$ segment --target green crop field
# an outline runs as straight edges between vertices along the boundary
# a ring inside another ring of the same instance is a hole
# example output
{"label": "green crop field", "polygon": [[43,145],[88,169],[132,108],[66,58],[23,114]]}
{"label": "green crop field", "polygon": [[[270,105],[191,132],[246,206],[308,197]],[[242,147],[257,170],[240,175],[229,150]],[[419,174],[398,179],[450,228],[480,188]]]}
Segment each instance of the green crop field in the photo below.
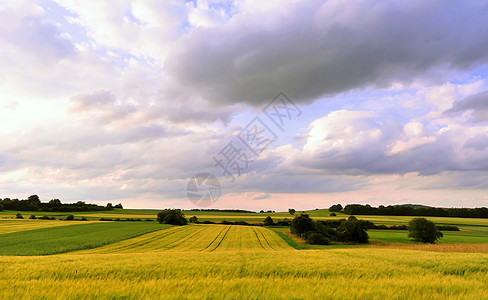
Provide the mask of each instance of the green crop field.
{"label": "green crop field", "polygon": [[[168,225],[160,225],[154,222],[106,222],[102,223],[95,223],[53,227],[21,231],[10,233],[0,235],[0,255],[44,255],[60,253],[83,249],[98,247],[142,234],[168,227]],[[38,220],[39,224],[44,221]]]}
{"label": "green crop field", "polygon": [[[156,222],[115,222],[24,220],[9,219],[0,219],[0,286],[0,298],[57,299],[61,298],[78,299],[202,299],[302,299],[306,298],[323,299],[333,298],[348,299],[446,299],[488,299],[488,224],[485,219],[441,218],[428,218],[444,224],[458,224],[461,231],[444,231],[444,236],[437,245],[420,245],[410,240],[405,230],[369,230],[371,245],[339,244],[322,246],[306,244],[303,240],[291,234],[288,227],[243,226],[212,224],[195,224],[184,226],[161,225]],[[293,218],[288,212],[255,214],[247,213],[185,212],[187,217],[195,215],[201,220],[262,222],[268,214],[274,219]],[[76,217],[89,216],[95,221],[101,216],[127,218],[155,218],[157,211],[141,210],[116,210],[109,212],[87,212],[73,213]],[[383,216],[358,216],[358,218],[372,220],[378,224],[398,225],[407,223],[412,217]],[[343,214],[332,218],[326,210],[309,211],[313,219],[348,218]],[[3,212],[9,218],[15,212]]]}

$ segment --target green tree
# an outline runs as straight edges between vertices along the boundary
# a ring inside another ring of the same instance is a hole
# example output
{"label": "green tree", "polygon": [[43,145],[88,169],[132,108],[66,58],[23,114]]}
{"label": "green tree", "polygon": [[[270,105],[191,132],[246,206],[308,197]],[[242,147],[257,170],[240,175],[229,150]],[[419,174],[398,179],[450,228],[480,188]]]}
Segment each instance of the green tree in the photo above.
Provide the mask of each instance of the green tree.
{"label": "green tree", "polygon": [[74,215],[68,215],[65,220],[74,220]]}
{"label": "green tree", "polygon": [[294,234],[300,236],[304,233],[308,231],[312,231],[313,229],[312,219],[310,218],[308,214],[303,214],[303,213],[294,217],[290,226],[290,231]]}
{"label": "green tree", "polygon": [[183,225],[187,225],[187,221],[180,209],[166,209],[157,214],[157,219],[160,224],[162,224]]}
{"label": "green tree", "polygon": [[294,215],[296,211],[295,209],[291,208],[289,208],[288,212],[292,215]]}
{"label": "green tree", "polygon": [[352,215],[348,220],[342,223],[337,229],[338,235],[342,241],[354,242],[361,243],[367,243],[369,238],[365,227],[365,223],[358,220]]}
{"label": "green tree", "polygon": [[198,222],[198,218],[196,216],[192,216],[189,220],[190,223],[197,223]]}
{"label": "green tree", "polygon": [[409,233],[408,236],[416,241],[424,243],[429,243],[433,244],[440,238],[444,236],[438,229],[436,225],[432,222],[424,218],[413,218],[408,224],[408,229]]}
{"label": "green tree", "polygon": [[264,220],[264,225],[266,226],[270,226],[275,225],[275,223],[273,219],[269,216],[267,216]]}
{"label": "green tree", "polygon": [[21,213],[17,213],[16,215],[16,219],[24,219],[24,218]]}
{"label": "green tree", "polygon": [[343,208],[341,204],[335,204],[337,205],[332,205],[329,209],[330,212],[340,212]]}

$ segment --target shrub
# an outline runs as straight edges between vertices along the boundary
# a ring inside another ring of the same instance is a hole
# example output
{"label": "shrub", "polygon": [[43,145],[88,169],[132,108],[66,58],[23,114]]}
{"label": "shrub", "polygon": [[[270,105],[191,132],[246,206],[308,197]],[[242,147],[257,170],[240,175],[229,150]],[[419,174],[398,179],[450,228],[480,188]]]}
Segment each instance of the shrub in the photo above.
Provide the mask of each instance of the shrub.
{"label": "shrub", "polygon": [[35,215],[32,215],[28,218],[31,219],[37,219]]}
{"label": "shrub", "polygon": [[275,225],[275,223],[271,217],[269,216],[267,216],[264,220],[264,226],[271,226]]}
{"label": "shrub", "polygon": [[409,232],[408,236],[412,238],[416,241],[424,243],[429,243],[433,244],[440,238],[444,236],[438,229],[436,225],[432,222],[424,218],[414,218],[409,222],[408,227]]}
{"label": "shrub", "polygon": [[336,213],[332,212],[331,214],[330,212],[330,216],[336,216]]}
{"label": "shrub", "polygon": [[68,215],[65,220],[74,220],[74,218],[75,220],[74,215]]}
{"label": "shrub", "polygon": [[347,221],[343,222],[337,229],[339,239],[342,241],[348,242],[367,243],[369,238],[367,233],[365,229],[365,223],[356,219],[355,217],[350,217]]}
{"label": "shrub", "polygon": [[330,244],[330,240],[322,234],[314,232],[313,232],[307,235],[307,241],[309,244],[324,245],[328,245]]}
{"label": "shrub", "polygon": [[292,215],[294,215],[296,211],[295,209],[289,208],[288,212]]}
{"label": "shrub", "polygon": [[337,205],[332,205],[329,209],[330,212],[340,212],[343,208],[341,204],[335,204]]}
{"label": "shrub", "polygon": [[82,217],[81,220],[82,221],[87,221],[87,218],[86,217]]}
{"label": "shrub", "polygon": [[304,233],[308,231],[312,231],[313,229],[312,220],[309,216],[308,214],[304,214],[302,213],[293,219],[290,227],[290,231],[294,234],[300,236]]}
{"label": "shrub", "polygon": [[198,218],[196,216],[192,216],[189,220],[190,223],[197,223],[198,222]]}
{"label": "shrub", "polygon": [[16,215],[16,219],[24,219],[24,218],[21,213],[17,213]]}
{"label": "shrub", "polygon": [[43,217],[39,217],[38,219],[43,220],[50,220],[51,218],[47,216],[41,216]]}
{"label": "shrub", "polygon": [[157,218],[159,223],[162,224],[183,225],[187,225],[187,221],[180,209],[166,209],[157,214]]}

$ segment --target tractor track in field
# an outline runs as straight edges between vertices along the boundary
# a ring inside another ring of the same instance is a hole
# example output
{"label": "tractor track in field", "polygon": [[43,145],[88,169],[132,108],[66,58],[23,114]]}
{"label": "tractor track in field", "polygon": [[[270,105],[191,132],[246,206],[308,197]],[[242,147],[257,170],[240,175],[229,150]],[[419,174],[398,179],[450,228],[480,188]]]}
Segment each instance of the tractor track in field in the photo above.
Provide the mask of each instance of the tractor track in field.
{"label": "tractor track in field", "polygon": [[209,252],[221,251],[260,250],[272,251],[283,250],[294,250],[283,239],[278,236],[274,239],[267,234],[277,234],[264,228],[256,228],[251,226],[214,225],[200,224],[184,226],[177,226],[139,236],[135,238],[126,240],[94,249],[78,251],[77,253],[104,254],[117,253],[140,253],[173,251],[180,251],[184,252],[188,251]]}

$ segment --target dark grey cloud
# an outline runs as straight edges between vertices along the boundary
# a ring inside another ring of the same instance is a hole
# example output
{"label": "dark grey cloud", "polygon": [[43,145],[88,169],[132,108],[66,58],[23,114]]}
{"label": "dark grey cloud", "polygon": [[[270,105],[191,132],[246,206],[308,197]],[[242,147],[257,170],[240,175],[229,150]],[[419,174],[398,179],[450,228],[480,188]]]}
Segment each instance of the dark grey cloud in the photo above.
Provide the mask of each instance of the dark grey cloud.
{"label": "dark grey cloud", "polygon": [[260,105],[279,91],[283,91],[297,101],[307,101],[320,96],[331,95],[358,88],[387,86],[395,82],[408,83],[438,67],[462,70],[488,61],[488,3],[476,1],[413,1],[405,2],[372,0],[368,1],[341,3],[315,0],[281,6],[278,13],[269,12],[269,15],[258,15],[247,12],[234,15],[231,21],[221,26],[205,29],[195,29],[181,39],[174,48],[166,61],[166,71],[184,89],[203,96],[210,101],[217,103],[245,102]]}
{"label": "dark grey cloud", "polygon": [[445,115],[458,115],[466,112],[470,113],[469,117],[469,121],[475,123],[488,121],[488,91],[486,91],[473,95],[472,95],[458,101],[456,101],[450,109],[444,112]]}

